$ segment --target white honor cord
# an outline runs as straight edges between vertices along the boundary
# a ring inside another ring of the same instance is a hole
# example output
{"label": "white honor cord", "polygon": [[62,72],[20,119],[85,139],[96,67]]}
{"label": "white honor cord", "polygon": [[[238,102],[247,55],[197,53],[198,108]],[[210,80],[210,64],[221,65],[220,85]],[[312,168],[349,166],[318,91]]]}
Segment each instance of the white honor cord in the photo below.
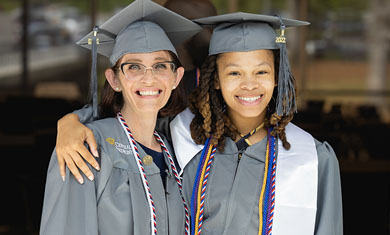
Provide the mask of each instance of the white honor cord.
{"label": "white honor cord", "polygon": [[128,139],[130,143],[132,151],[140,173],[142,177],[141,176],[144,187],[144,189],[148,202],[150,211],[151,233],[152,235],[156,235],[157,233],[156,222],[156,218],[154,204],[150,190],[149,186],[148,185],[146,175],[142,164],[142,160],[141,160],[137,150],[136,151],[135,141],[125,121],[120,113],[118,113],[117,118],[125,132]]}

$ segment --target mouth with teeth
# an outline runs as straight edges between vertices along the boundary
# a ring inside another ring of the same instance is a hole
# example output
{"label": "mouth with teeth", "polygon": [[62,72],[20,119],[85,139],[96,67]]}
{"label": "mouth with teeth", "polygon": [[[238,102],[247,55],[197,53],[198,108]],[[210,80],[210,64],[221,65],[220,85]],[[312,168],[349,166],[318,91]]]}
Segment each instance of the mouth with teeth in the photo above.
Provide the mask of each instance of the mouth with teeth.
{"label": "mouth with teeth", "polygon": [[236,97],[240,103],[244,104],[255,105],[259,103],[261,99],[264,95],[259,95],[257,96],[236,96]]}
{"label": "mouth with teeth", "polygon": [[162,91],[163,90],[142,90],[144,91],[139,90],[135,92],[138,94],[136,95],[140,95],[139,96],[147,98],[148,97],[154,97],[159,95]]}

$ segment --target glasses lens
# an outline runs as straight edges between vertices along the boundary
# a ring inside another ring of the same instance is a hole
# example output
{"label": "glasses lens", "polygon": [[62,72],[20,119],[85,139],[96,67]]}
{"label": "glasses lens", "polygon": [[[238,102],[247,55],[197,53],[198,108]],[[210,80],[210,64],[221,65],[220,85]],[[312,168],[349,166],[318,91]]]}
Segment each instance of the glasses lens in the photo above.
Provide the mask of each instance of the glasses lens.
{"label": "glasses lens", "polygon": [[144,76],[146,72],[146,70],[152,69],[153,70],[153,74],[154,76],[165,77],[169,77],[172,75],[176,68],[174,63],[170,62],[161,62],[153,65],[152,68],[146,68],[143,64],[133,63],[126,63],[122,64],[122,70],[125,75],[128,79],[138,78]]}
{"label": "glasses lens", "polygon": [[166,77],[171,76],[175,68],[174,69],[174,64],[169,62],[160,62],[162,63],[157,63],[153,65],[154,74],[157,76]]}
{"label": "glasses lens", "polygon": [[124,64],[122,68],[124,73],[128,78],[132,78],[144,75],[144,73],[145,67],[140,64],[126,63],[128,64]]}

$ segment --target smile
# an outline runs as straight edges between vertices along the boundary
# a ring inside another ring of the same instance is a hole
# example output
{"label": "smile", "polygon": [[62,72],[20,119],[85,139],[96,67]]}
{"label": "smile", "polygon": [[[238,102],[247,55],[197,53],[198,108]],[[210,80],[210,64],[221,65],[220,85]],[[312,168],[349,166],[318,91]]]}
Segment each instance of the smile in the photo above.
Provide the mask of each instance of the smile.
{"label": "smile", "polygon": [[146,91],[137,91],[137,93],[141,96],[155,96],[159,94],[160,94],[161,90],[150,90]]}
{"label": "smile", "polygon": [[246,97],[237,96],[238,99],[248,102],[254,102],[261,98],[263,96],[261,95],[258,96]]}

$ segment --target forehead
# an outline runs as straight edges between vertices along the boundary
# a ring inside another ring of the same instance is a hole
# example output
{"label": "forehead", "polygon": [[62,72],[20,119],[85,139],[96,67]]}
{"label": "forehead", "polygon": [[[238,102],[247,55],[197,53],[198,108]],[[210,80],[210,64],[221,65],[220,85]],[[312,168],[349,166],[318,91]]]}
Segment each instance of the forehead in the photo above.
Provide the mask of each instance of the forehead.
{"label": "forehead", "polygon": [[275,65],[274,64],[274,55],[272,51],[270,50],[255,50],[251,51],[235,52],[231,52],[223,53],[219,54],[217,61],[218,65],[222,65],[233,64],[239,66],[246,66],[250,64],[252,64],[256,65],[262,63],[267,63],[271,66]]}
{"label": "forehead", "polygon": [[164,51],[158,51],[146,53],[130,53],[126,54],[122,57],[121,61],[127,61],[131,60],[140,61],[155,61],[170,60],[171,58],[171,56],[168,51],[162,50]]}

